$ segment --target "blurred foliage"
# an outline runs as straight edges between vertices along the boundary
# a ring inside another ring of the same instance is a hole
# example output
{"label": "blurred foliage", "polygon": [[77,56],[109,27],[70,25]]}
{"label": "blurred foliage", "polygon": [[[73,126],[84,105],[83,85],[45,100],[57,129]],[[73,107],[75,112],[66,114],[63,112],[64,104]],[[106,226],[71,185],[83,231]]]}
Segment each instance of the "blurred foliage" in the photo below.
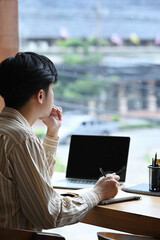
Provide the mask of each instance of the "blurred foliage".
{"label": "blurred foliage", "polygon": [[[107,77],[105,77],[98,73],[98,70],[96,70],[96,66],[98,66],[102,60],[103,56],[103,52],[96,51],[96,47],[104,46],[108,46],[108,41],[103,38],[89,37],[85,39],[79,38],[58,39],[55,43],[59,47],[66,48],[66,49],[70,47],[69,51],[63,51],[61,56],[63,60],[62,61],[64,65],[64,69],[69,67],[69,70],[65,76],[65,69],[62,76],[59,70],[59,78],[60,80],[54,87],[56,95],[56,99],[58,96],[61,101],[62,97],[66,101],[80,101],[85,102],[91,97],[97,100],[100,96],[102,92],[107,91],[111,84],[115,83],[119,80],[118,76],[114,75]],[[77,66],[79,70],[80,68],[79,74],[77,71]],[[77,73],[74,76],[74,70]],[[92,72],[90,74],[87,72]]]}
{"label": "blurred foliage", "polygon": [[89,45],[94,46],[107,46],[109,44],[107,39],[103,38],[89,37],[88,36],[87,40],[86,40]]}
{"label": "blurred foliage", "polygon": [[44,139],[45,133],[45,129],[43,128],[35,128],[34,131],[36,134],[40,139]]}
{"label": "blurred foliage", "polygon": [[86,39],[78,38],[74,38],[60,39],[56,40],[56,45],[60,47],[75,47],[73,48],[79,47],[88,48],[90,46],[107,46],[108,44],[108,43],[107,39],[103,38],[89,37]]}
{"label": "blurred foliage", "polygon": [[115,121],[120,121],[121,120],[121,116],[119,115],[112,115],[112,120]]}
{"label": "blurred foliage", "polygon": [[68,80],[66,79],[58,82],[54,87],[56,94],[64,97],[68,99],[69,100],[78,100],[83,99],[84,101],[89,98],[98,96],[102,90],[103,90],[109,86],[109,83],[105,82],[101,76],[97,76],[96,79],[88,74],[89,75],[84,76],[84,80],[83,78],[71,79]]}
{"label": "blurred foliage", "polygon": [[147,153],[144,158],[144,161],[148,163],[149,164],[153,163],[152,162],[152,159],[153,157],[151,153]]}
{"label": "blurred foliage", "polygon": [[65,172],[66,168],[64,164],[60,159],[60,158],[57,157],[56,160],[55,172]]}
{"label": "blurred foliage", "polygon": [[84,48],[88,47],[88,43],[80,38],[69,38],[67,39],[60,39],[59,41],[59,38],[56,42],[56,45],[60,47],[76,47],[74,48],[78,47],[82,47]]}
{"label": "blurred foliage", "polygon": [[119,125],[119,129],[123,130],[126,129],[134,129],[138,128],[136,129],[141,128],[149,128],[154,127],[153,123],[148,121],[149,122],[135,123],[136,124],[132,123],[134,124],[131,123]]}
{"label": "blurred foliage", "polygon": [[98,64],[102,58],[102,54],[100,53],[90,53],[88,54],[65,54],[64,57],[64,63],[67,64],[72,65],[87,64],[91,65],[89,64]]}
{"label": "blurred foliage", "polygon": [[89,47],[92,46],[103,46],[107,45],[107,40],[100,38],[102,39],[98,39],[94,37],[91,37],[87,39],[77,38],[72,38],[56,40],[56,44],[58,47],[62,47],[65,48],[70,47],[74,48],[74,52],[73,53],[65,54],[63,55],[64,63],[67,64],[71,65],[84,64],[97,64],[102,59],[102,55],[100,52],[94,53],[90,51],[89,52]]}

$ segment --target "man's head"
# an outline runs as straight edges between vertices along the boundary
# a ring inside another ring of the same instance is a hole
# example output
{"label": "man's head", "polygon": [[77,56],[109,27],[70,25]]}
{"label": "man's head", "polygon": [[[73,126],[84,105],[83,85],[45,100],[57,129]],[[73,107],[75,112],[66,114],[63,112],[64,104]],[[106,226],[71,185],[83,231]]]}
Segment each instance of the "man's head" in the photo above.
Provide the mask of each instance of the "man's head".
{"label": "man's head", "polygon": [[6,107],[11,107],[17,109],[25,105],[32,95],[38,91],[38,90],[43,89],[47,95],[50,84],[56,82],[58,76],[57,71],[53,63],[47,57],[31,52],[23,52],[21,53],[17,53],[15,57],[9,57],[0,64],[0,95],[4,98]]}

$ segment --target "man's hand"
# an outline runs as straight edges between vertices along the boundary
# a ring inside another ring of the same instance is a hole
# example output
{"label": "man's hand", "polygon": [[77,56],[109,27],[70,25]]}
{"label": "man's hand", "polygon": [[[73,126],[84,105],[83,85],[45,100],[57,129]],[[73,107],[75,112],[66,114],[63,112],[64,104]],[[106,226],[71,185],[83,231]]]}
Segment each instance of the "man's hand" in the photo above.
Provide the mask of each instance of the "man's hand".
{"label": "man's hand", "polygon": [[62,121],[62,108],[60,107],[58,107],[54,105],[50,114],[48,117],[44,118],[41,119],[47,127],[47,135],[53,137],[57,137],[58,135],[58,131],[61,125]]}
{"label": "man's hand", "polygon": [[98,180],[93,189],[93,190],[98,196],[100,201],[107,199],[112,198],[118,193],[119,182],[118,182],[120,178],[119,176],[114,173],[112,174],[107,174],[106,177],[102,177]]}

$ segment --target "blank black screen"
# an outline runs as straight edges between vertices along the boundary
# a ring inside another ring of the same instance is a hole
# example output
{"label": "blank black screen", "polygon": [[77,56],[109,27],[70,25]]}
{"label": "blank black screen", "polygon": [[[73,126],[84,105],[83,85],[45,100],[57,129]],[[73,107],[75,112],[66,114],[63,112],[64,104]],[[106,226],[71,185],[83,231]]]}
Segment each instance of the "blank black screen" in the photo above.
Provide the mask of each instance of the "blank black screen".
{"label": "blank black screen", "polygon": [[121,181],[125,181],[126,172],[128,156],[129,149],[130,139],[129,137],[114,136],[100,136],[76,135],[72,135],[70,145],[66,177],[74,178],[87,179],[93,179],[97,180],[101,175],[99,169],[101,166],[106,173],[112,173],[114,172],[120,175]]}

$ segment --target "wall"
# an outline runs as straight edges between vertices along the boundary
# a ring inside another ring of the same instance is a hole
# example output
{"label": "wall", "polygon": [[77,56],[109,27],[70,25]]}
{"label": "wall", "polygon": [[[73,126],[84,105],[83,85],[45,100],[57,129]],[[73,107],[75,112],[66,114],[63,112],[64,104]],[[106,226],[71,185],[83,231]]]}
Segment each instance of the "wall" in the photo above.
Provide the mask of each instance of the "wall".
{"label": "wall", "polygon": [[[18,52],[19,45],[18,34],[18,0],[0,0],[0,62],[9,56],[14,55]],[[0,97],[0,112],[4,106],[4,102],[1,96]]]}

